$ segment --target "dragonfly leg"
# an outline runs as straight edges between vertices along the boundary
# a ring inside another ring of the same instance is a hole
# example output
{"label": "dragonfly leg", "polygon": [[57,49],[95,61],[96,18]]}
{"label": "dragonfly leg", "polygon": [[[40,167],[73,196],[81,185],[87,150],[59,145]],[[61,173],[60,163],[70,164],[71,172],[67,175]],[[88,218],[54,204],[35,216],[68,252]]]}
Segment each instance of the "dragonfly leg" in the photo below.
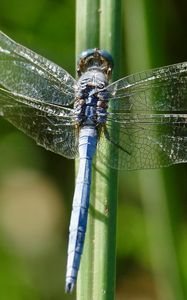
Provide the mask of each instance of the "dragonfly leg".
{"label": "dragonfly leg", "polygon": [[106,126],[103,126],[105,138],[112,144],[116,146],[118,148],[128,154],[131,155],[131,154],[128,150],[124,149],[121,145],[117,143],[113,140],[112,140],[110,136],[109,131],[108,131]]}

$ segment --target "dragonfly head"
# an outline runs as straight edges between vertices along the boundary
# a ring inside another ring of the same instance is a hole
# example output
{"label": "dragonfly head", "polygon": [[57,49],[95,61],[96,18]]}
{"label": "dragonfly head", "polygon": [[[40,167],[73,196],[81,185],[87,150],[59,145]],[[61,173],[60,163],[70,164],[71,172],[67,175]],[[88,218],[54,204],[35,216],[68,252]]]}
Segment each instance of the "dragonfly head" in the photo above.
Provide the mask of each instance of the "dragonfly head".
{"label": "dragonfly head", "polygon": [[77,63],[77,73],[79,77],[85,72],[90,69],[95,68],[101,69],[103,73],[104,72],[108,79],[110,75],[111,75],[114,63],[113,64],[113,59],[111,55],[105,50],[101,50],[97,48],[93,48],[95,49],[88,49],[84,51],[79,55]]}

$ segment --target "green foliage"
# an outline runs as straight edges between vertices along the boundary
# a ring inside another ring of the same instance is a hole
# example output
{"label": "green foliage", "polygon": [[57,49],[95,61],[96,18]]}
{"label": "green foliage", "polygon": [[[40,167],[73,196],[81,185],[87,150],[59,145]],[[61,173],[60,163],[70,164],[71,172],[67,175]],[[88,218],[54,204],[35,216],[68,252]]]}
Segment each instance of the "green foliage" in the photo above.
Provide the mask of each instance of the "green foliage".
{"label": "green foliage", "polygon": [[[63,277],[65,273],[68,218],[70,210],[74,184],[72,163],[40,148],[5,121],[0,121],[0,230],[1,234],[0,249],[0,299],[46,300],[73,299],[74,295],[66,297],[63,293],[64,285]],[[119,262],[117,272],[117,299],[145,298],[146,294],[150,299],[179,300],[187,299],[187,289],[186,254],[187,250],[186,237],[187,233],[186,210],[186,165],[179,165],[160,172],[155,171],[125,172],[120,175],[118,218],[118,248]],[[121,33],[117,33],[115,39],[116,46],[122,49],[122,61],[119,54],[115,60],[115,66],[120,67],[122,76],[151,67],[156,67],[186,60],[187,47],[186,38],[186,28],[187,24],[186,13],[187,5],[184,1],[169,1],[125,0],[123,9],[121,9],[122,18]],[[26,2],[22,0],[0,0],[0,29],[16,40],[57,63],[74,75],[75,66],[75,2],[71,0],[43,0]],[[37,205],[35,209],[24,209],[24,205],[19,206],[19,199],[25,201],[27,197],[33,204],[39,194],[36,203],[40,204],[40,198],[45,199],[52,193],[50,210],[49,216],[43,205],[41,211]],[[37,180],[37,185],[26,185],[26,178],[33,175]],[[99,42],[97,37],[91,46],[102,45],[107,48],[104,40],[105,32]],[[46,211],[46,220],[58,220],[50,224],[41,222]],[[43,231],[43,239],[36,240],[42,227]],[[34,222],[27,224],[30,214]],[[92,10],[90,5],[88,14],[92,15]],[[23,216],[28,216],[24,221],[20,221]],[[12,207],[19,207],[19,211],[15,211]],[[36,223],[38,212],[40,222]],[[15,224],[21,224],[18,230]],[[86,38],[79,33],[79,38]],[[37,223],[37,231],[33,229]],[[108,2],[103,0],[104,6]],[[20,235],[26,231],[26,235]],[[90,16],[87,21],[89,25]]]}

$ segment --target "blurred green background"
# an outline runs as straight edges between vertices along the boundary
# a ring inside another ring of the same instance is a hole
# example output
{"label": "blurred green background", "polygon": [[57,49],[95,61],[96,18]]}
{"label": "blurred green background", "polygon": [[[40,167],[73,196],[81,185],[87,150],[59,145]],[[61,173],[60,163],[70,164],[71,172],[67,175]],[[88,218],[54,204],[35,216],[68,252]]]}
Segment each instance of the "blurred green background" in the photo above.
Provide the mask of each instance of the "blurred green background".
{"label": "blurred green background", "polygon": [[[74,163],[70,161],[36,146],[34,142],[5,121],[1,119],[0,124],[0,300],[42,300],[75,299],[75,294],[68,296],[64,294],[64,280],[69,219],[74,185]],[[186,203],[187,165],[183,164],[161,170],[121,172],[119,183],[119,201],[117,251],[117,300],[182,300],[187,298],[187,207]],[[154,67],[185,61],[187,54],[187,2],[180,0],[123,0],[122,15],[122,34],[118,36],[122,43],[122,58],[114,64],[121,64],[121,76]],[[74,75],[75,65],[75,1],[69,0],[34,0],[27,2],[20,0],[0,0],[0,29],[17,41],[55,62]]]}

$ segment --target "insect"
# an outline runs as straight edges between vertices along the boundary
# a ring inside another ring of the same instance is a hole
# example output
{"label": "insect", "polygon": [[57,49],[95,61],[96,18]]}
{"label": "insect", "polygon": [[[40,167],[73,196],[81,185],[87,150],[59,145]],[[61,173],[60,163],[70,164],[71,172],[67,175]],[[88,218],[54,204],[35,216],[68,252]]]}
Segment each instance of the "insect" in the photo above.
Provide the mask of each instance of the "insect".
{"label": "insect", "polygon": [[[0,115],[31,137],[40,145],[49,150],[72,159],[79,156],[79,168],[76,183],[70,224],[66,281],[66,291],[71,292],[75,284],[81,258],[86,230],[91,180],[91,169],[93,157],[97,151],[97,158],[112,168],[130,170],[162,167],[187,161],[187,62],[180,63],[131,75],[109,84],[109,80],[113,67],[113,58],[106,50],[88,49],[80,54],[77,65],[78,80],[76,80],[65,70],[43,57],[15,42],[1,32],[0,37]],[[110,146],[109,154],[105,149]]]}

